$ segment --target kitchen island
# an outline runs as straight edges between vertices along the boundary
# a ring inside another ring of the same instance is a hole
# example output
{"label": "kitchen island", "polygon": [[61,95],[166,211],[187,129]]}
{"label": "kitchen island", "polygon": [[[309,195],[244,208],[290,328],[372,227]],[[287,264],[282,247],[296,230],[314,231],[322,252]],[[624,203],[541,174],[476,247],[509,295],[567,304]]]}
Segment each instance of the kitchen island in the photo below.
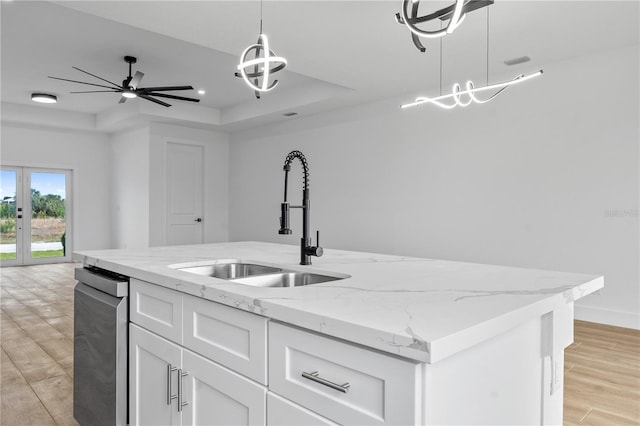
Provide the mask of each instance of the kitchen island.
{"label": "kitchen island", "polygon": [[[175,353],[176,362],[169,363],[168,381],[153,384],[160,394],[168,394],[163,409],[170,413],[172,423],[195,424],[216,418],[222,423],[243,419],[249,424],[562,424],[564,350],[573,340],[573,302],[603,287],[603,277],[599,276],[326,249],[325,254],[310,266],[298,265],[300,247],[256,242],[239,242],[130,250],[110,250],[73,253],[76,261],[131,277],[130,304],[130,423],[161,421],[143,416],[142,402],[152,391],[142,384],[156,352]],[[338,280],[291,288],[254,287],[181,270],[226,259],[343,277]],[[219,390],[206,392],[204,383],[234,383],[222,399]],[[230,409],[214,410],[212,400],[226,400]],[[173,399],[175,383],[181,384],[183,374],[188,385]]]}

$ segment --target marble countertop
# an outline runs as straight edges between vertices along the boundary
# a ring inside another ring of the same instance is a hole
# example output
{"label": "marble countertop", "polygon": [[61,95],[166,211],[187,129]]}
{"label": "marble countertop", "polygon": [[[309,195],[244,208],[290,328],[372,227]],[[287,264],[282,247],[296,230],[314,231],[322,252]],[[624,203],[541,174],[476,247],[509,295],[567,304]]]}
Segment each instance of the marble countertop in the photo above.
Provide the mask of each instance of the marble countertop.
{"label": "marble countertop", "polygon": [[[312,266],[299,266],[299,246],[254,242],[227,243],[135,249],[102,250],[74,252],[74,260],[251,312],[308,329],[422,362],[433,363],[502,333],[516,326],[581,298],[603,287],[603,276],[560,272],[326,249],[322,258],[312,258]],[[281,266],[291,270],[346,274],[351,278],[294,288],[259,288],[177,270],[169,265],[212,261],[218,259],[237,259]]]}

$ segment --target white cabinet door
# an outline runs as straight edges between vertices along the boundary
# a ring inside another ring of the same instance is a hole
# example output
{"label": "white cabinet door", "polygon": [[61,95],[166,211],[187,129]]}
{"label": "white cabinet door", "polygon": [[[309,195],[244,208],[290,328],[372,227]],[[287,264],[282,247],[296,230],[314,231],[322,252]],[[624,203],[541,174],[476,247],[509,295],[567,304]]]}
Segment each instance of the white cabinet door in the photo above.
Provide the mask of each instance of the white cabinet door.
{"label": "white cabinet door", "polygon": [[[181,425],[180,414],[177,409],[177,398],[170,399],[172,395],[177,395],[177,370],[181,364],[181,348],[174,344],[135,325],[130,323],[130,339],[129,406],[129,420],[131,425]],[[171,371],[172,366],[176,370]]]}
{"label": "white cabinet door", "polygon": [[317,414],[271,392],[267,393],[267,425],[270,426],[337,426],[337,424]]}
{"label": "white cabinet door", "polygon": [[183,353],[183,372],[187,374],[183,379],[183,401],[187,403],[183,408],[183,424],[188,425],[264,425],[266,418],[266,388],[255,383],[236,373],[185,349]]}

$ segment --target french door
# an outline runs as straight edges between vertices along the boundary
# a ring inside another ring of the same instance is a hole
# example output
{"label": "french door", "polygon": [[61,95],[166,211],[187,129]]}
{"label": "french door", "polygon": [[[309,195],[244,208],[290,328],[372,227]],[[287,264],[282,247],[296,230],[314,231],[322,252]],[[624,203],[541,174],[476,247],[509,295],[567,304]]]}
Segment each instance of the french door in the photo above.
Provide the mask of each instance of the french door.
{"label": "french door", "polygon": [[71,170],[1,166],[0,171],[0,264],[4,266],[29,264],[66,262],[71,260],[71,230]]}

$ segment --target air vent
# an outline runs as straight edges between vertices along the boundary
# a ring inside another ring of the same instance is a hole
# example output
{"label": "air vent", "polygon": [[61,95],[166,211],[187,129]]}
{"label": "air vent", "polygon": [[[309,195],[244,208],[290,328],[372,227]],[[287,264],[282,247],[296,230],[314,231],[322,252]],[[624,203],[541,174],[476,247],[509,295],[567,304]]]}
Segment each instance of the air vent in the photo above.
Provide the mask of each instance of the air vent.
{"label": "air vent", "polygon": [[521,56],[523,57],[512,58],[514,59],[505,60],[504,62],[507,66],[511,66],[523,63],[530,61],[530,57],[526,56]]}
{"label": "air vent", "polygon": [[297,112],[290,112],[286,113],[281,114],[286,117],[289,117],[294,116],[298,114]]}

